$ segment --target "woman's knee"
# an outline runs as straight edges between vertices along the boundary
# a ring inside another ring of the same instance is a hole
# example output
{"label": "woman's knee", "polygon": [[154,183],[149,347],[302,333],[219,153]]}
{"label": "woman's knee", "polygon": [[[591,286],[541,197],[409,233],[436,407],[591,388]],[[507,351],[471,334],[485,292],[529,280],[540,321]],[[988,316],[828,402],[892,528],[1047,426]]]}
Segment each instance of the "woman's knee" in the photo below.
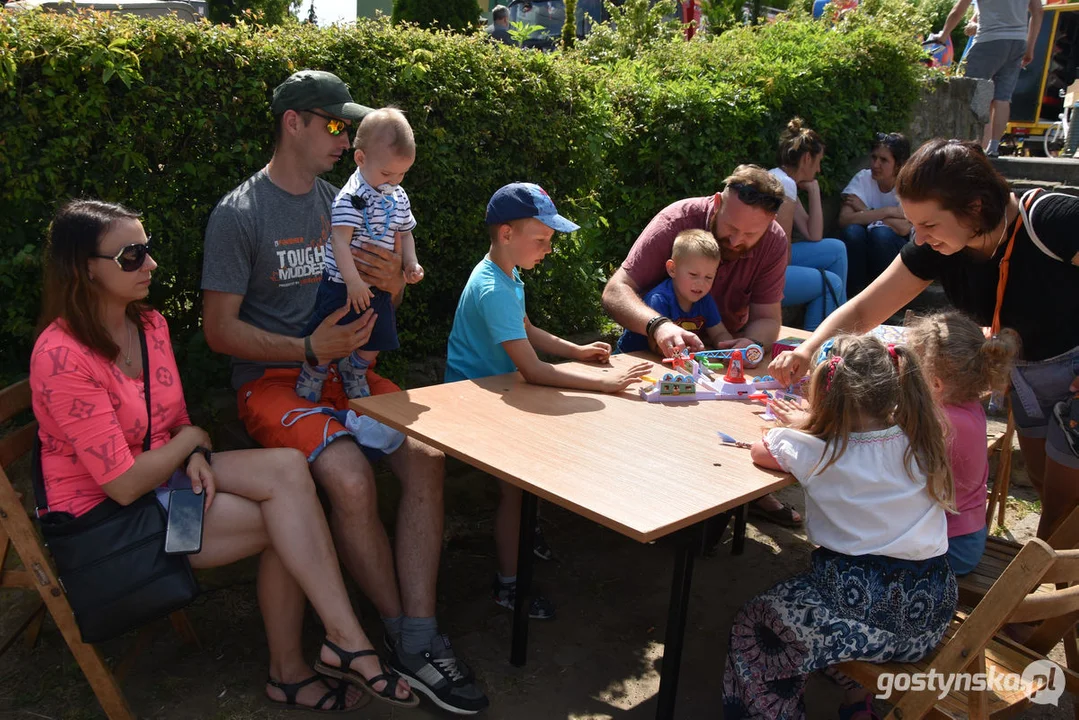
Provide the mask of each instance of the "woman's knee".
{"label": "woman's knee", "polygon": [[270,468],[275,489],[282,490],[291,493],[309,493],[314,494],[314,484],[307,461],[302,452],[292,448],[275,448],[264,450],[266,457],[266,465]]}
{"label": "woman's knee", "polygon": [[868,238],[868,232],[866,226],[854,224],[846,226],[842,230],[842,236],[841,240],[846,246],[855,245],[860,245],[866,243]]}

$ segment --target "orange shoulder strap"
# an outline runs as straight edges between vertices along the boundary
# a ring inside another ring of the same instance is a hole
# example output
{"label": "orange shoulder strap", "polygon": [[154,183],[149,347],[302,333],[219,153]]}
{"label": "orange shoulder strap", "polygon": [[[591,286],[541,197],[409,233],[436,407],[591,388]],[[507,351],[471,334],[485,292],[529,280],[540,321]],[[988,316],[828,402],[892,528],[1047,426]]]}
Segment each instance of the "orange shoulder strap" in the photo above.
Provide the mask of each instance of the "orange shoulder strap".
{"label": "orange shoulder strap", "polygon": [[[1000,315],[1009,273],[1010,259],[1018,232],[1023,223],[1023,214],[1021,211],[1016,219],[1016,223],[1008,243],[1003,257],[1000,264],[995,306],[991,329],[991,333],[995,335],[1000,332]],[[1038,192],[1028,192],[1021,202],[1025,204],[1025,208],[1028,212]]]}

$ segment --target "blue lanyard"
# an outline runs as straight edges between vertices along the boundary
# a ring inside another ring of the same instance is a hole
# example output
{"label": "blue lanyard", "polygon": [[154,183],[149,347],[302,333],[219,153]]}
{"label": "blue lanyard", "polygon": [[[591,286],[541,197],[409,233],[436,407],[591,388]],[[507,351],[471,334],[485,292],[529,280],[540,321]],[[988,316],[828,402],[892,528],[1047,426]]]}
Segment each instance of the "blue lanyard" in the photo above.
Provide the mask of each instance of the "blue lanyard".
{"label": "blue lanyard", "polygon": [[385,222],[381,234],[376,236],[370,225],[366,202],[361,211],[367,237],[374,241],[379,241],[386,237],[389,233],[389,227],[391,219],[397,208],[397,202],[394,196],[387,197],[383,195],[379,194],[379,198],[381,207],[385,214]]}

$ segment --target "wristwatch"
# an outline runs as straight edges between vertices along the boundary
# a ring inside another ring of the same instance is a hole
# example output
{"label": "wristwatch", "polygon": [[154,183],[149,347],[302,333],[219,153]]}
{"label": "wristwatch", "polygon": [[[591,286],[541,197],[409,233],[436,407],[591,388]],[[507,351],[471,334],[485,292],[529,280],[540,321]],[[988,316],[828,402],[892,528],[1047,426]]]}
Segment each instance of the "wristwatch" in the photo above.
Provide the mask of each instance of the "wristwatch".
{"label": "wristwatch", "polygon": [[182,467],[186,469],[192,457],[197,454],[201,454],[209,465],[211,461],[212,454],[211,450],[203,446],[197,446],[185,459]]}

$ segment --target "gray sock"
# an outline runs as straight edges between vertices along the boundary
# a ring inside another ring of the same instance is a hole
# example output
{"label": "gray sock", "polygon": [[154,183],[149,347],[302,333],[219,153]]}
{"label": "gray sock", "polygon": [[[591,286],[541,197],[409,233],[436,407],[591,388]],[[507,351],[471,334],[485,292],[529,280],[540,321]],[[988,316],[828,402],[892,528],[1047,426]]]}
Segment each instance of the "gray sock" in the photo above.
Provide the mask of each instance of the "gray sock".
{"label": "gray sock", "polygon": [[430,649],[432,640],[438,635],[437,621],[435,617],[416,618],[405,616],[402,620],[400,627],[400,642],[403,652],[410,654],[416,654]]}
{"label": "gray sock", "polygon": [[390,618],[383,617],[382,620],[387,634],[395,645],[398,641],[402,632],[403,616],[399,614],[398,616]]}

